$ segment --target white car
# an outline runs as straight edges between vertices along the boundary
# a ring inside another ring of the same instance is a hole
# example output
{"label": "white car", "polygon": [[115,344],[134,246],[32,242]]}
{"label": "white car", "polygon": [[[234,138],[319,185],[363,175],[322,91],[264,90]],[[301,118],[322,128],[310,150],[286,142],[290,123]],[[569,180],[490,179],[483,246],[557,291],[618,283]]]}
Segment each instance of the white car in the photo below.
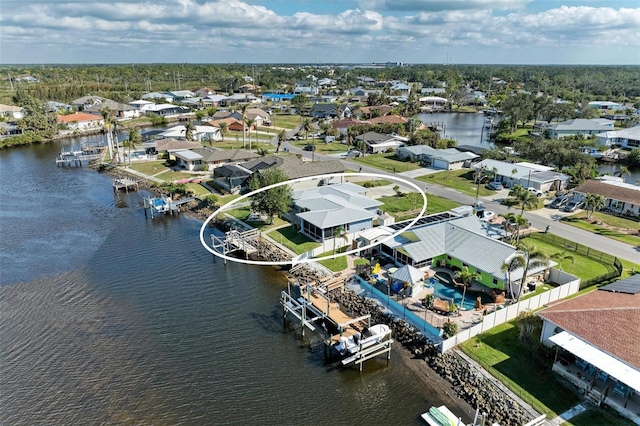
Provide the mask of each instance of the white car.
{"label": "white car", "polygon": [[540,197],[544,195],[544,193],[540,190],[534,187],[528,187],[527,190],[538,197]]}
{"label": "white car", "polygon": [[491,220],[496,216],[495,212],[482,209],[482,210],[477,211],[477,216],[483,221],[487,222]]}

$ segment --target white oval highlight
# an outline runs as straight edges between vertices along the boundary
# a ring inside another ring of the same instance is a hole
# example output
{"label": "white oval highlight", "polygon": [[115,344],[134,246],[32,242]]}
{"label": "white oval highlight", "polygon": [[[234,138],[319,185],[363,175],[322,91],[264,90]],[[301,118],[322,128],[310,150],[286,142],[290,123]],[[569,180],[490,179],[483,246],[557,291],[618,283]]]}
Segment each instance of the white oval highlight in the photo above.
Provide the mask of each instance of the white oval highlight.
{"label": "white oval highlight", "polygon": [[[423,216],[427,208],[427,202],[426,193],[419,187],[415,184],[399,177],[375,173],[357,172],[350,173],[335,173],[299,178],[278,183],[261,188],[241,196],[222,206],[208,217],[201,227],[200,234],[200,241],[204,248],[216,256],[223,259],[239,263],[245,264],[269,266],[277,266],[294,265],[316,261],[332,259],[351,254],[374,247],[397,236],[411,227]],[[388,179],[400,182],[416,190],[423,197],[423,205],[420,212],[408,225],[394,233],[372,244],[352,250],[327,256],[296,260],[292,259],[288,261],[274,261],[242,259],[228,256],[215,250],[205,242],[204,234],[210,221],[223,211],[237,203],[263,191],[281,186],[294,184],[294,183],[333,177],[351,177],[349,176],[370,177],[381,179]]]}

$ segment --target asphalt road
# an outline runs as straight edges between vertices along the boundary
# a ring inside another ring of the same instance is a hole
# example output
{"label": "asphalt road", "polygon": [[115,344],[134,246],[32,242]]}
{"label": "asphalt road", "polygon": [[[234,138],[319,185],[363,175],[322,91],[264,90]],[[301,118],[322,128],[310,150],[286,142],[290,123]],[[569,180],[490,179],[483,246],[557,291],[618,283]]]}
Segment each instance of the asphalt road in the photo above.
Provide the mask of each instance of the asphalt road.
{"label": "asphalt road", "polygon": [[[615,256],[636,263],[640,263],[640,246],[633,246],[562,223],[559,215],[540,215],[534,212],[525,212],[525,217],[530,221],[533,227],[543,230],[550,226],[550,232],[554,234]],[[432,194],[455,201],[461,204],[470,205],[474,202],[475,198],[443,186],[432,184],[427,184],[419,180],[403,176],[402,178],[414,183],[424,190],[427,195]],[[337,157],[313,153],[303,150],[285,142],[281,148],[285,147],[292,153],[301,154],[305,157],[317,161],[335,160]],[[375,173],[392,176],[397,176],[395,174],[348,160],[342,159],[350,170],[361,170],[362,172]],[[500,214],[519,211],[516,209],[509,209],[493,199],[480,197],[487,209]]]}

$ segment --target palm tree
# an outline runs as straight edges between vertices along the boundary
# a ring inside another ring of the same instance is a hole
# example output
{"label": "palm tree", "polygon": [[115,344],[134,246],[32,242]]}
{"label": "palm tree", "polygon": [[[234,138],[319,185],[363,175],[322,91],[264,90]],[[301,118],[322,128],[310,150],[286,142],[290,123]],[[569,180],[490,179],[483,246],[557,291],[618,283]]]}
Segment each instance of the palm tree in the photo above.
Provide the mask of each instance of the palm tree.
{"label": "palm tree", "polygon": [[282,130],[278,133],[277,138],[278,138],[277,143],[277,147],[275,153],[278,154],[282,144],[285,140],[286,138],[286,134],[285,130]]}
{"label": "palm tree", "polygon": [[521,208],[521,215],[523,215],[525,209],[530,209],[538,206],[538,198],[531,192],[529,190],[518,184],[513,187],[509,193],[509,196],[514,197],[517,201]]}
{"label": "palm tree", "polygon": [[339,226],[334,229],[333,234],[334,239],[333,244],[333,253],[335,256],[336,250],[336,241],[338,238],[342,238],[346,241],[348,241],[345,228],[341,226]]}
{"label": "palm tree", "polygon": [[245,148],[246,132],[245,118],[246,110],[248,106],[249,105],[245,104],[240,107],[241,113],[241,120],[243,127],[243,148]]}
{"label": "palm tree", "polygon": [[618,177],[622,177],[625,175],[630,176],[631,174],[627,166],[621,164],[620,169],[616,174]]}
{"label": "palm tree", "polygon": [[511,232],[511,243],[517,244],[520,240],[519,241],[520,235],[520,231],[521,227],[528,225],[528,220],[521,215],[517,215],[512,213],[506,213],[504,216],[506,221],[505,226],[505,230],[509,229],[509,228],[513,229],[515,226],[515,232]]}
{"label": "palm tree", "polygon": [[604,207],[605,203],[605,196],[598,194],[587,194],[585,197],[585,209],[587,212],[587,219],[591,218],[591,217],[596,210],[599,210]]}
{"label": "palm tree", "polygon": [[507,277],[508,289],[512,300],[514,297],[511,276],[512,272],[520,268],[524,268],[525,264],[525,261],[523,256],[516,252],[514,255],[509,258],[503,263],[501,267],[501,271],[506,273]]}
{"label": "palm tree", "polygon": [[249,131],[249,150],[251,150],[251,130],[255,122],[255,119],[247,118],[246,117],[245,122]]}
{"label": "palm tree", "polygon": [[131,166],[131,150],[132,146],[135,150],[136,143],[137,144],[141,142],[141,136],[137,128],[135,128],[130,130],[128,139],[122,143],[124,144],[123,145],[128,147],[129,166],[130,164]]}
{"label": "palm tree", "polygon": [[474,180],[476,184],[476,206],[477,206],[479,195],[479,187],[483,180],[489,177],[490,176],[490,172],[489,172],[487,167],[485,166],[481,166],[478,170],[477,168],[474,174]]}
{"label": "palm tree", "polygon": [[473,281],[478,279],[481,276],[476,272],[470,272],[468,267],[466,266],[461,270],[455,272],[455,278],[459,278],[463,284],[463,291],[462,300],[460,306],[463,306],[467,288],[470,287]]}
{"label": "palm tree", "polygon": [[223,144],[224,143],[224,139],[228,132],[228,125],[226,122],[223,122],[219,123],[220,134],[222,139]]}
{"label": "palm tree", "polygon": [[189,141],[195,140],[194,139],[194,131],[196,131],[196,129],[195,125],[191,123],[187,123],[186,125],[185,123],[185,128],[183,131],[185,134],[185,138]]}
{"label": "palm tree", "polygon": [[304,118],[301,123],[301,131],[302,129],[305,133],[305,139],[309,138],[308,137],[308,132],[312,131],[313,130],[313,126],[312,121],[310,118]]}
{"label": "palm tree", "polygon": [[565,260],[571,261],[572,265],[575,261],[575,259],[573,255],[567,254],[567,250],[563,250],[562,252],[557,252],[552,255],[551,258],[559,262],[560,268],[558,269],[563,270],[562,265]]}
{"label": "palm tree", "polygon": [[528,272],[532,269],[548,266],[550,260],[547,254],[539,249],[531,242],[523,241],[518,244],[517,248],[523,257],[524,261],[523,273],[517,300],[518,302],[520,298],[525,285]]}

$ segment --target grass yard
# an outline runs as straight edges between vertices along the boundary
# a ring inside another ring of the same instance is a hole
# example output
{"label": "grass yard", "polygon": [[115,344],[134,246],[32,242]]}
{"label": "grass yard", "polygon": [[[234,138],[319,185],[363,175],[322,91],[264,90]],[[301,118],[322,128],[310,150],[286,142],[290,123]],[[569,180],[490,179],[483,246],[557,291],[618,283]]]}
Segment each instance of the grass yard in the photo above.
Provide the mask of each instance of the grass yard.
{"label": "grass yard", "polygon": [[282,228],[269,232],[267,235],[275,241],[280,243],[297,254],[301,254],[320,246],[320,244],[312,240],[306,236],[298,232],[294,231],[292,226],[287,226],[289,227]]}
{"label": "grass yard", "polygon": [[176,180],[191,178],[195,177],[193,174],[181,172],[177,172],[172,170],[168,170],[166,171],[161,173],[154,177],[164,180],[166,182],[172,182]]}
{"label": "grass yard", "polygon": [[[403,220],[415,217],[414,211],[416,213],[422,208],[423,200],[416,192],[410,192],[401,197],[394,196],[382,197],[377,200],[384,203],[382,210],[393,215],[398,220]],[[444,198],[429,194],[427,194],[427,209],[424,215],[447,211],[453,208],[460,206],[460,204]]]}
{"label": "grass yard", "polygon": [[[337,142],[325,143],[321,139],[315,138],[316,153],[327,154],[346,153],[349,148],[347,145]],[[303,149],[307,145],[313,145],[315,141],[311,138],[304,140],[289,141],[289,143],[299,148]]]}
{"label": "grass yard", "polygon": [[186,186],[187,191],[189,191],[195,195],[193,196],[202,196],[211,194],[211,193],[208,189],[201,185],[196,183],[187,183]]}
{"label": "grass yard", "polygon": [[[458,170],[445,171],[418,177],[417,179],[427,183],[432,183],[453,188],[465,194],[476,197],[476,185],[473,181],[473,170],[469,169],[460,169]],[[495,194],[496,192],[485,188],[485,182],[479,185],[479,196],[487,196]]]}
{"label": "grass yard", "polygon": [[[592,215],[591,220],[597,220],[609,226],[598,225],[597,223],[590,223],[581,219],[587,216],[582,212],[562,219],[563,222],[573,226],[579,228],[634,246],[640,246],[640,222],[603,213],[596,212]],[[620,231],[633,230],[638,231],[635,236]],[[610,227],[621,228],[617,230],[609,228]]]}
{"label": "grass yard", "polygon": [[301,115],[293,114],[294,115],[289,114],[285,114],[279,115],[271,115],[271,121],[274,127],[278,127],[290,129],[294,129],[298,125],[299,125],[302,119]]}
{"label": "grass yard", "polygon": [[354,266],[359,265],[369,265],[370,263],[371,262],[367,259],[357,258],[354,261]]}
{"label": "grass yard", "polygon": [[[608,266],[569,250],[566,252],[574,257],[574,262],[572,263],[566,259],[561,266],[563,270],[584,280],[596,277],[600,275],[605,274],[611,270],[612,266]],[[542,241],[530,238],[526,241],[533,242],[535,246],[546,253],[550,256],[556,253],[561,253],[564,249],[560,244],[552,244],[547,241]]]}
{"label": "grass yard", "polygon": [[460,345],[461,349],[481,365],[523,399],[532,405],[535,409],[551,418],[565,411],[582,400],[569,388],[558,381],[556,375],[551,370],[551,361],[543,362],[533,348],[520,341],[518,325],[514,322],[509,322],[496,327],[487,332],[477,336]]}
{"label": "grass yard", "polygon": [[163,165],[164,161],[141,162],[139,163],[132,163],[130,167],[132,169],[150,176],[160,173],[165,172],[171,170]]}
{"label": "grass yard", "polygon": [[372,180],[357,182],[353,182],[356,184],[362,186],[366,188],[376,187],[389,185],[393,182],[389,180],[379,179],[381,180]]}
{"label": "grass yard", "polygon": [[420,166],[416,163],[406,162],[395,159],[394,154],[369,154],[364,156],[352,159],[352,161],[369,166],[388,171],[401,172],[420,169]]}
{"label": "grass yard", "polygon": [[246,219],[252,212],[250,207],[243,207],[241,208],[227,210],[223,211],[219,216],[225,217],[224,216],[225,213],[230,215],[237,219],[241,220],[254,228],[260,229],[261,231],[265,231],[271,228],[279,226],[286,224],[284,220],[278,217],[274,217],[272,225],[267,222],[259,221],[247,221]]}
{"label": "grass yard", "polygon": [[[345,270],[348,266],[348,264],[346,256],[339,256],[341,257],[326,260],[318,261],[318,263],[326,267],[334,272],[339,272]],[[333,250],[322,253],[318,257],[322,257],[326,256],[333,255]],[[341,253],[347,250],[347,247],[341,247],[336,250],[336,253]]]}
{"label": "grass yard", "polygon": [[580,414],[572,418],[564,424],[571,426],[592,426],[596,425],[601,426],[634,426],[635,424],[630,420],[621,416],[612,410],[607,410],[600,408],[593,407]]}

